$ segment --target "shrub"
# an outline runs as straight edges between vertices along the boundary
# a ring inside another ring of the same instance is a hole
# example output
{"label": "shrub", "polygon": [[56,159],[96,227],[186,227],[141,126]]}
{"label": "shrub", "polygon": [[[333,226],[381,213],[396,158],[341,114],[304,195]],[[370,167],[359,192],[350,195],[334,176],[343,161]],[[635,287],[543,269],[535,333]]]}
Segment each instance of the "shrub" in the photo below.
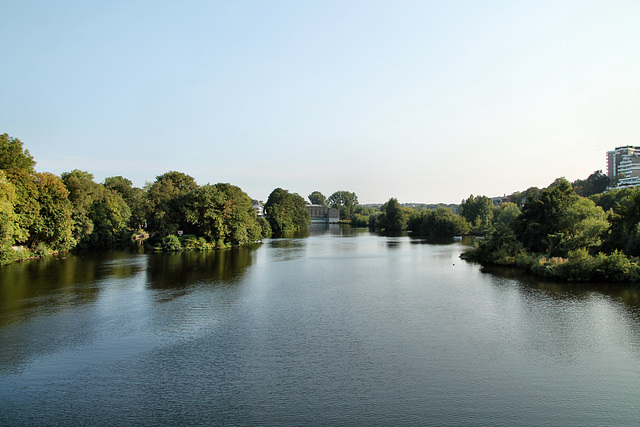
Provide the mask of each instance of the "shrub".
{"label": "shrub", "polygon": [[623,252],[616,250],[614,252],[606,257],[604,261],[604,270],[606,280],[619,281],[628,280],[631,270],[631,262]]}
{"label": "shrub", "polygon": [[20,258],[17,251],[13,250],[10,243],[5,243],[0,246],[0,265],[8,264],[17,260]]}
{"label": "shrub", "polygon": [[42,243],[38,243],[36,247],[31,251],[34,256],[41,257],[47,256],[51,254],[52,252],[51,250],[46,244]]}
{"label": "shrub", "polygon": [[532,256],[524,249],[520,248],[516,252],[514,256],[514,262],[516,266],[522,268],[531,269],[532,265],[536,262],[536,259]]}
{"label": "shrub", "polygon": [[486,238],[478,243],[474,249],[464,254],[465,258],[481,262],[485,262],[502,265],[511,265],[515,264],[517,259],[521,261],[524,253],[521,243],[517,241],[513,232],[510,228],[502,224],[498,224]]}
{"label": "shrub", "polygon": [[563,276],[569,280],[584,281],[590,280],[594,275],[598,267],[599,262],[595,257],[591,256],[586,248],[581,248],[568,252],[568,259],[563,272]]}
{"label": "shrub", "polygon": [[574,281],[587,281],[593,279],[597,279],[609,281],[640,281],[640,266],[637,261],[630,260],[623,252],[615,251],[609,255],[600,252],[595,256],[590,255],[585,247],[570,252],[567,258],[556,257],[548,258],[540,256],[530,265],[530,271],[535,274],[543,276]]}
{"label": "shrub", "polygon": [[161,242],[161,249],[165,251],[178,251],[182,249],[182,246],[180,240],[177,236],[173,235],[167,235]]}
{"label": "shrub", "polygon": [[189,235],[184,235],[180,240],[183,250],[191,250],[200,251],[214,249],[216,246],[210,243],[203,237],[197,237],[191,234]]}
{"label": "shrub", "polygon": [[353,226],[360,227],[364,227],[368,226],[369,222],[369,216],[360,214],[354,214],[351,218],[351,223]]}
{"label": "shrub", "polygon": [[534,262],[531,267],[531,271],[536,274],[541,276],[555,278],[565,278],[566,270],[567,259],[563,258],[557,257],[548,258],[544,256],[540,256],[537,260],[537,262]]}

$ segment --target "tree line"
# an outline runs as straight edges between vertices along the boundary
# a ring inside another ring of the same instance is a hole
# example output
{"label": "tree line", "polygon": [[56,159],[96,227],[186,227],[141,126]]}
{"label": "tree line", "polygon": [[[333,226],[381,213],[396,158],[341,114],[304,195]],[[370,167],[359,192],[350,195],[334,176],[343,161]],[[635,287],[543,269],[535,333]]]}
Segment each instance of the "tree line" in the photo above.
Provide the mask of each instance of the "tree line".
{"label": "tree line", "polygon": [[422,207],[418,209],[401,205],[396,198],[391,198],[381,206],[363,206],[358,204],[357,194],[346,191],[337,191],[327,198],[319,191],[315,191],[308,196],[311,202],[340,210],[341,221],[360,227],[368,227],[390,232],[410,231],[415,237],[446,238],[464,234],[470,230],[470,226],[464,217],[454,212],[452,208],[440,206],[436,208]]}
{"label": "tree line", "polygon": [[[141,188],[134,187],[131,181],[121,176],[108,177],[101,183],[95,182],[92,174],[78,169],[58,175],[35,171],[35,161],[19,139],[3,134],[0,138],[0,263],[78,248],[101,248],[128,241],[136,234],[150,234],[152,247],[165,250],[203,250],[257,242],[273,234],[284,235],[308,227],[310,219],[305,198],[281,188],[273,190],[265,204],[266,219],[257,217],[250,197],[238,187],[227,183],[198,185],[192,176],[176,171],[166,172]],[[464,257],[484,263],[521,266],[541,275],[577,280],[599,279],[612,280],[640,280],[640,187],[605,191],[608,178],[598,170],[586,179],[572,182],[561,177],[544,190],[533,187],[504,197],[509,200],[496,207],[490,197],[471,195],[461,202],[456,212],[449,207],[408,207],[391,198],[381,206],[361,206],[354,192],[337,191],[327,198],[317,190],[308,195],[309,202],[338,209],[342,221],[358,226],[366,226],[392,232],[407,230],[415,237],[444,238],[470,233],[486,237]]]}
{"label": "tree line", "polygon": [[[150,243],[154,248],[164,250],[203,250],[257,242],[273,234],[284,235],[308,227],[310,220],[306,201],[299,195],[277,187],[269,196],[265,205],[266,218],[258,218],[250,198],[240,187],[225,183],[198,185],[193,177],[178,171],[166,172],[141,188],[134,187],[129,179],[121,176],[109,177],[97,183],[91,173],[77,169],[57,176],[47,172],[36,172],[36,162],[20,140],[5,134],[0,135],[0,263],[82,248],[102,248],[130,241],[133,235],[151,235]],[[309,195],[310,202],[338,209],[342,220],[360,226],[376,227],[391,231],[404,229],[408,226],[418,234],[441,235],[459,234],[467,230],[462,218],[446,209],[420,211],[399,206],[396,199],[392,199],[380,208],[359,206],[356,193],[340,190],[327,197],[316,191]]]}
{"label": "tree line", "polygon": [[0,263],[5,264],[12,261],[80,248],[101,248],[128,241],[136,234],[153,236],[150,243],[159,249],[169,250],[218,248],[260,241],[274,232],[280,234],[306,227],[310,222],[304,198],[279,188],[272,192],[266,205],[273,214],[267,219],[257,217],[251,198],[239,187],[226,183],[198,185],[192,176],[176,171],[166,172],[141,189],[133,186],[131,181],[121,176],[109,177],[99,184],[89,172],[78,170],[63,173],[59,176],[35,171],[36,162],[20,140],[5,134],[0,135]]}
{"label": "tree line", "polygon": [[[343,219],[357,226],[369,226],[393,232],[408,230],[412,236],[431,238],[447,238],[468,233],[484,237],[473,249],[464,254],[464,258],[482,263],[523,267],[536,275],[569,280],[640,281],[640,186],[608,190],[609,178],[598,170],[585,179],[580,179],[571,183],[564,178],[559,178],[546,188],[533,187],[504,196],[496,206],[492,198],[471,195],[460,203],[458,213],[446,207],[416,209],[400,205],[397,199],[392,198],[380,207],[354,205]],[[308,197],[320,204],[324,198],[320,192],[314,192]]]}
{"label": "tree line", "polygon": [[[617,189],[590,194],[586,197],[580,194],[585,187],[562,178],[557,178],[548,188],[531,190],[522,204],[521,210],[514,202],[501,205],[502,216],[492,216],[481,208],[473,225],[486,231],[486,238],[478,243],[474,249],[464,254],[464,258],[487,264],[518,266],[538,275],[560,279],[575,280],[640,281],[640,187]],[[466,199],[475,206],[485,201],[481,198]],[[596,178],[601,174],[597,172],[591,175]]]}

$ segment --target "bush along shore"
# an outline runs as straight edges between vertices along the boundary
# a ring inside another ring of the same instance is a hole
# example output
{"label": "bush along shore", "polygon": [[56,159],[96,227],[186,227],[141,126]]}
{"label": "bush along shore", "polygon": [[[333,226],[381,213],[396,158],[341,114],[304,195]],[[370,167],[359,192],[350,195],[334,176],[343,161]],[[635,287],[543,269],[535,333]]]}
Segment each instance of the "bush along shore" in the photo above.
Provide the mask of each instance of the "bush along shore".
{"label": "bush along shore", "polygon": [[485,264],[521,267],[538,276],[571,281],[599,281],[640,283],[640,187],[613,190],[588,197],[579,196],[567,180],[560,178],[524,203],[521,212],[506,222],[495,222],[488,230],[485,238],[477,242],[474,248],[464,253],[460,258]]}

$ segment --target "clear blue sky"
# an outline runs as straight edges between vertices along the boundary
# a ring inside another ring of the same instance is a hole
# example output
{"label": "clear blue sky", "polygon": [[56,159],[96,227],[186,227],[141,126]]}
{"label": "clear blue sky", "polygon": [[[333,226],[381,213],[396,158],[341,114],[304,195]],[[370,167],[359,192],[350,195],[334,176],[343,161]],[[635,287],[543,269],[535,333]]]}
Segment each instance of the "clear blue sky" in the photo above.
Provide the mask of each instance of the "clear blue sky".
{"label": "clear blue sky", "polygon": [[337,190],[355,191],[362,203],[383,202],[394,196],[401,202],[457,203],[472,193],[493,196],[537,186],[544,187],[561,175],[572,181],[606,167],[605,152],[619,145],[640,145],[640,1],[454,1],[281,1],[5,1],[0,7],[0,131],[21,139],[37,161],[37,170],[57,173],[78,169],[93,173],[97,182],[121,174],[139,186],[172,169],[192,175],[199,184],[229,182],[239,186],[252,197],[265,200],[273,189],[280,186],[305,197],[316,189],[328,195]]}

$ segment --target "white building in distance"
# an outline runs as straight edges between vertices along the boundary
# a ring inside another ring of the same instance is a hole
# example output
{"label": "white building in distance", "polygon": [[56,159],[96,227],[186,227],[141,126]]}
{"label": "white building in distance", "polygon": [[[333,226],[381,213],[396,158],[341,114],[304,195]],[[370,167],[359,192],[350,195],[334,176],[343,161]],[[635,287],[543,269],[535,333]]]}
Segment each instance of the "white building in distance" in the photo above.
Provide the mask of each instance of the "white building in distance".
{"label": "white building in distance", "polygon": [[623,146],[607,152],[607,168],[610,186],[616,188],[634,186],[640,185],[640,146]]}

